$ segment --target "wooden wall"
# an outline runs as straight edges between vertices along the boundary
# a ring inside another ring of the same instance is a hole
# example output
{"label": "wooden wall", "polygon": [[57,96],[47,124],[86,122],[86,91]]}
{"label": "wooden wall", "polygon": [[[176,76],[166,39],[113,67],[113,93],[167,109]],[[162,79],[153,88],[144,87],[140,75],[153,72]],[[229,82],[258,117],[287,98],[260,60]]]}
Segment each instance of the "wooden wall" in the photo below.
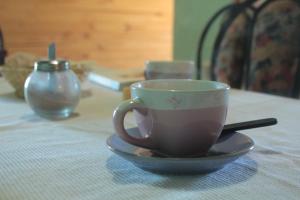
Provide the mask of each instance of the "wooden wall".
{"label": "wooden wall", "polygon": [[74,60],[95,60],[101,65],[113,67],[120,67],[141,66],[148,59],[171,59],[172,55],[172,42],[173,0],[6,0],[0,0],[0,26],[4,34],[5,43],[7,50],[11,53],[22,51],[33,53],[37,55],[46,56],[48,43],[54,40],[57,44],[58,56]]}

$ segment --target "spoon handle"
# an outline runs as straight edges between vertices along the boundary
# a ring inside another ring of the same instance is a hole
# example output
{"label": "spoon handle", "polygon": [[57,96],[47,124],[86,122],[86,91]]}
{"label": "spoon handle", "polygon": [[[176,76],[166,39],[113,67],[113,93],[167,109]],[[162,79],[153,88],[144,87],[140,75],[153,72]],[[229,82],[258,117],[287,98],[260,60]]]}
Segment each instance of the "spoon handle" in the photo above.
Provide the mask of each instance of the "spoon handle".
{"label": "spoon handle", "polygon": [[256,128],[273,125],[277,124],[277,119],[275,118],[264,118],[266,119],[262,119],[249,121],[237,123],[224,125],[224,127],[222,131],[222,134],[236,131],[243,130],[247,129]]}

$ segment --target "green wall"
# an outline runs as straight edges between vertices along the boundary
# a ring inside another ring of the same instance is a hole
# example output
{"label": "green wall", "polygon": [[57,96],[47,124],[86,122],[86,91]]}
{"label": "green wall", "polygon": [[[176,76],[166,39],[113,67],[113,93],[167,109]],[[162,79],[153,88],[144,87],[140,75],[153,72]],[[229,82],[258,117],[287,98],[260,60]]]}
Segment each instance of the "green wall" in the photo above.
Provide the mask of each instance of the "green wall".
{"label": "green wall", "polygon": [[[176,60],[195,60],[196,57],[197,45],[201,32],[209,18],[219,9],[223,6],[228,4],[233,0],[175,0],[175,5],[174,36],[174,41],[173,58]],[[219,26],[218,22],[214,25],[212,31],[209,32],[206,44],[205,45],[204,57],[206,61],[210,57],[210,51],[212,47],[215,36]]]}

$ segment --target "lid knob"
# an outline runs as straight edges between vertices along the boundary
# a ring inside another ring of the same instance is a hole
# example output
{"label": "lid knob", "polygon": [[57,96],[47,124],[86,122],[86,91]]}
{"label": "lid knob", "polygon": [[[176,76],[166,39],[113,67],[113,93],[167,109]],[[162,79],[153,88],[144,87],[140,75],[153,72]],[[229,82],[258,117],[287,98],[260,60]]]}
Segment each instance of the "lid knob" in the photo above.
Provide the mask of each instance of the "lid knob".
{"label": "lid knob", "polygon": [[66,60],[56,60],[56,46],[54,42],[48,45],[48,60],[42,60],[35,62],[34,67],[35,70],[40,71],[50,72],[53,71],[62,71],[70,69],[70,63]]}

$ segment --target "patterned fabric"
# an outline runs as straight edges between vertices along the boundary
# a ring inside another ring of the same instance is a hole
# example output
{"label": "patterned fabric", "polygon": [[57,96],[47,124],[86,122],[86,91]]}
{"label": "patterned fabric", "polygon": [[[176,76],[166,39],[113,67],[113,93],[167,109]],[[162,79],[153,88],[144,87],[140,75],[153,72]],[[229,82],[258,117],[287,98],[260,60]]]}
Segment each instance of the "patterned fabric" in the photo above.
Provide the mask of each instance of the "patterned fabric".
{"label": "patterned fabric", "polygon": [[299,39],[300,27],[300,8],[295,2],[288,0],[281,0],[270,4],[259,14],[257,21],[254,27],[254,33],[252,42],[250,74],[249,81],[249,89],[279,95],[290,96],[295,83],[296,75],[299,65],[298,61],[300,53]]}
{"label": "patterned fabric", "polygon": [[247,17],[245,13],[243,13],[236,18],[230,26],[225,34],[224,38],[221,43],[218,56],[216,59],[216,63],[215,72],[217,80],[223,82],[228,83],[231,87],[236,88],[241,88],[244,62],[246,57],[246,52],[244,51],[246,43],[246,33]]}
{"label": "patterned fabric", "polygon": [[[246,27],[249,26],[245,13],[238,16],[228,30],[220,46],[219,53],[216,59],[215,73],[217,80],[228,83],[231,87],[238,88],[242,87],[243,78],[246,78],[248,83],[247,87],[251,90],[273,94],[287,96],[291,96],[294,88],[296,79],[300,77],[295,77],[299,68],[298,58],[300,54],[299,38],[300,28],[300,8],[298,4],[291,0],[281,0],[269,3],[258,15],[253,28],[253,35],[251,39],[246,33]],[[243,77],[245,69],[246,49],[246,43],[249,39],[252,40],[250,55],[250,65],[248,77]]]}

